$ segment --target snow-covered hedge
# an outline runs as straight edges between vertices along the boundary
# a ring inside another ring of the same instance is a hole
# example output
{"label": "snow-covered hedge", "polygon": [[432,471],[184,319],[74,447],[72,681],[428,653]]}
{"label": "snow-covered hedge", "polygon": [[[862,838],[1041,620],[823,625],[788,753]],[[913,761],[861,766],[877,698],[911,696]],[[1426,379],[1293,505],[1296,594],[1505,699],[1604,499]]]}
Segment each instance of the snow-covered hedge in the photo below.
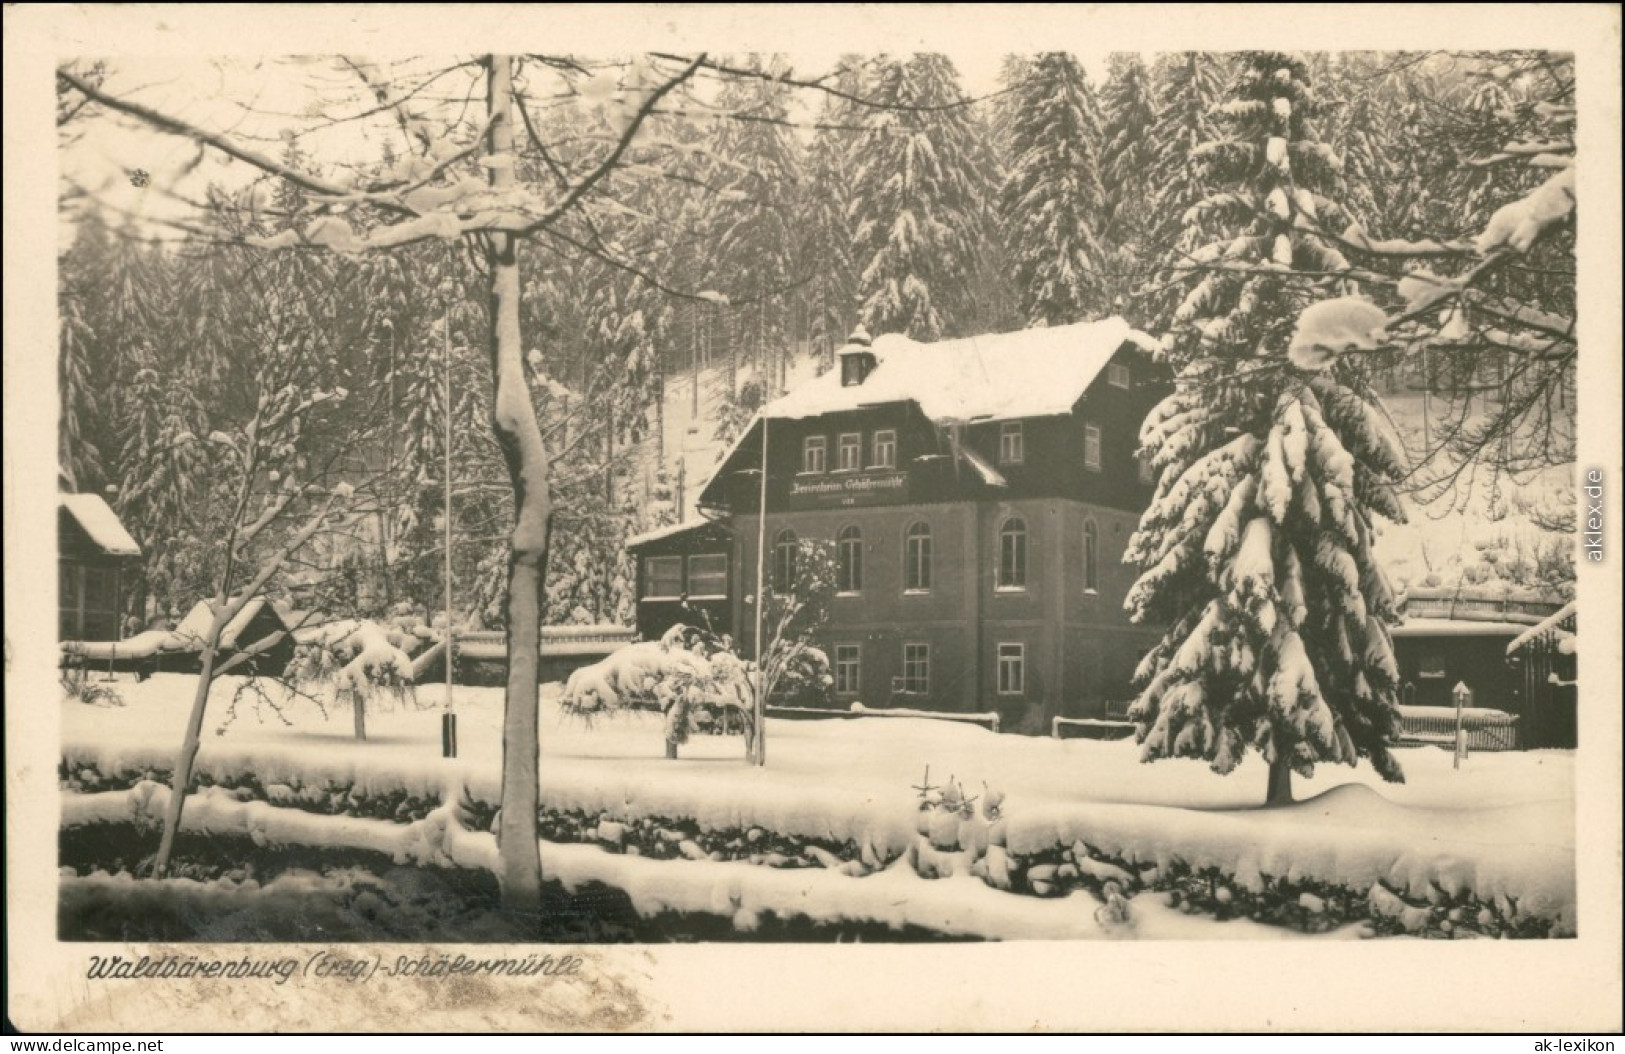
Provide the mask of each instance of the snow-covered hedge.
{"label": "snow-covered hedge", "polygon": [[[1435,937],[1566,935],[1574,931],[1572,900],[1555,896],[1537,873],[1544,867],[1563,873],[1562,861],[1521,858],[1523,866],[1477,861],[1437,848],[1392,858],[1393,852],[1355,834],[1339,847],[1288,837],[1275,846],[1239,845],[1192,826],[1151,832],[1133,821],[1113,823],[1110,815],[1040,816],[1021,824],[1004,815],[1002,793],[989,789],[977,800],[956,784],[932,789],[927,779],[909,834],[898,851],[885,839],[848,839],[791,834],[759,826],[712,829],[687,818],[543,808],[539,818],[544,844],[555,852],[571,844],[605,854],[684,866],[701,863],[738,865],[776,871],[823,870],[853,881],[902,872],[925,880],[970,880],[999,892],[1047,899],[1085,897],[1102,929],[1127,926],[1149,905],[1318,933],[1358,924],[1371,933],[1403,932]],[[305,789],[247,781],[236,787],[205,786],[185,813],[184,827],[216,837],[238,835],[261,847],[293,845],[377,852],[399,863],[494,870],[494,808],[462,796],[452,805],[398,793],[375,795],[340,789]],[[157,825],[169,791],[148,777],[120,789],[63,795],[64,829],[100,824]],[[111,785],[82,769],[67,785],[81,789]],[[588,869],[594,879],[613,883],[608,864]]]}

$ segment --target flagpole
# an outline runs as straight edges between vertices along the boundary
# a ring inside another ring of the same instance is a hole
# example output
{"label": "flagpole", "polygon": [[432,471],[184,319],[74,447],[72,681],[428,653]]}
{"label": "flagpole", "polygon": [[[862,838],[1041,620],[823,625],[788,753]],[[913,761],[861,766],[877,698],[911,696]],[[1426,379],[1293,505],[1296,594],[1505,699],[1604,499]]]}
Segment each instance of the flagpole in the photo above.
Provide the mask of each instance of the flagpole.
{"label": "flagpole", "polygon": [[452,354],[448,311],[443,310],[444,378],[444,588],[445,626],[444,630],[445,694],[443,717],[443,756],[451,759],[457,757],[456,716],[453,695],[454,654],[452,551],[452,393],[451,376]]}
{"label": "flagpole", "polygon": [[755,622],[754,638],[756,665],[756,685],[754,715],[755,765],[765,766],[765,674],[762,636],[766,601],[765,580],[766,506],[767,497],[769,420],[762,416],[762,447],[759,490]]}

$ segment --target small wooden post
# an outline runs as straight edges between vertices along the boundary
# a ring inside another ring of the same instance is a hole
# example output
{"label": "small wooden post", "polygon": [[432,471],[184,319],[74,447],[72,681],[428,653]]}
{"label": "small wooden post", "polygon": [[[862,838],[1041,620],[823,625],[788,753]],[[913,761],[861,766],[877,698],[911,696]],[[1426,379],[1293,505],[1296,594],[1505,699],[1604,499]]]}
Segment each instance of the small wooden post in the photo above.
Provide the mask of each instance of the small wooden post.
{"label": "small wooden post", "polygon": [[1466,741],[1464,731],[1464,707],[1470,704],[1472,696],[1471,689],[1466,686],[1464,682],[1458,682],[1451,693],[1455,706],[1455,734],[1453,768],[1459,769],[1462,760],[1466,753]]}

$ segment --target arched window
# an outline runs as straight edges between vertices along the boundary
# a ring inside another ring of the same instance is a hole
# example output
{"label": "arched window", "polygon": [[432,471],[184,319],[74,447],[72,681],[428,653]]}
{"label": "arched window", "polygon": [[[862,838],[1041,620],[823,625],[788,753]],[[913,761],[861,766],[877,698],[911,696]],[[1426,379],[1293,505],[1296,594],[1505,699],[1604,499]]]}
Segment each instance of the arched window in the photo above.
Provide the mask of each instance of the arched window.
{"label": "arched window", "polygon": [[1083,528],[1083,580],[1085,592],[1093,593],[1098,591],[1099,581],[1099,529],[1093,520],[1087,520]]}
{"label": "arched window", "polygon": [[856,526],[847,526],[840,531],[838,538],[837,591],[847,593],[861,592],[863,586],[863,550],[861,530]]}
{"label": "arched window", "polygon": [[997,587],[1003,589],[1026,589],[1028,553],[1027,531],[1024,521],[1019,518],[1011,518],[1005,522],[1000,531],[1000,556],[997,579]]}
{"label": "arched window", "polygon": [[785,594],[790,593],[795,582],[797,569],[798,540],[794,530],[784,529],[777,534],[773,550],[772,587],[776,593]]}
{"label": "arched window", "polygon": [[905,537],[905,591],[928,591],[932,584],[932,544],[930,527],[926,523],[916,522],[908,528]]}

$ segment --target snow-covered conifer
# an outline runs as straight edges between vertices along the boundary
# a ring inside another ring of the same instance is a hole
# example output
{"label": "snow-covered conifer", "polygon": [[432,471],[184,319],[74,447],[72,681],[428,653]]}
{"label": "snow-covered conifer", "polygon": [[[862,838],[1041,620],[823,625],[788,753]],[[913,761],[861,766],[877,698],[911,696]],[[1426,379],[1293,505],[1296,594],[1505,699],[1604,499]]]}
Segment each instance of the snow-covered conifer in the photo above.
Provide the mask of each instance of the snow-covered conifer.
{"label": "snow-covered conifer", "polygon": [[[1167,624],[1166,636],[1139,669],[1140,693],[1131,711],[1145,758],[1200,756],[1222,774],[1233,770],[1251,746],[1270,764],[1269,802],[1290,800],[1290,772],[1309,775],[1318,762],[1353,763],[1365,756],[1387,780],[1403,778],[1389,747],[1397,730],[1397,674],[1387,625],[1397,620],[1396,602],[1372,554],[1375,515],[1402,515],[1390,487],[1402,475],[1402,452],[1349,350],[1380,339],[1382,313],[1324,274],[1348,267],[1304,218],[1335,216],[1339,163],[1315,133],[1316,106],[1303,62],[1288,54],[1257,53],[1240,56],[1234,81],[1217,118],[1218,137],[1196,148],[1206,196],[1186,214],[1186,223],[1217,236],[1194,254],[1204,265],[1176,253],[1171,268],[1183,295],[1167,340],[1177,388],[1146,420],[1140,440],[1159,475],[1156,493],[1124,555],[1143,571],[1125,603],[1135,620]],[[1304,307],[1324,301],[1313,326],[1297,325]]]}
{"label": "snow-covered conifer", "polygon": [[1101,133],[1099,108],[1080,63],[1070,54],[1056,52],[1041,54],[1025,65],[1021,79],[1012,84],[1010,145],[1013,159],[1000,196],[1003,225],[1024,325],[1057,325],[1077,322],[1105,306],[1100,274],[1106,253],[1097,232],[1107,213],[1106,194],[1100,182],[1099,161]]}
{"label": "snow-covered conifer", "polygon": [[874,105],[864,113],[865,130],[855,148],[849,211],[854,263],[857,268],[862,322],[875,334],[901,332],[926,341],[953,334],[974,314],[973,282],[990,180],[991,155],[979,138],[982,129],[965,105],[956,70],[945,56],[923,52],[905,62],[880,57],[866,95]]}

